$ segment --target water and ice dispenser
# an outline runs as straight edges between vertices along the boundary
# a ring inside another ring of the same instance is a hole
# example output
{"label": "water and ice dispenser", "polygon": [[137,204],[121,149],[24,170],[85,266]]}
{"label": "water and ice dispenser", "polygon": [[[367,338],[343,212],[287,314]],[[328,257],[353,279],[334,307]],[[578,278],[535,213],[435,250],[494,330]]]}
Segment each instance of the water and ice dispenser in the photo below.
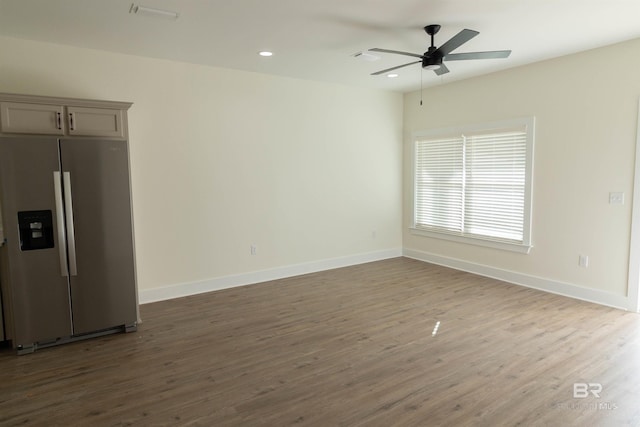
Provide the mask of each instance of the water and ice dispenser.
{"label": "water and ice dispenser", "polygon": [[20,247],[22,251],[36,250],[50,248],[54,248],[54,240],[52,214],[52,210],[42,210],[40,211],[26,211],[18,212],[18,218],[20,241]]}

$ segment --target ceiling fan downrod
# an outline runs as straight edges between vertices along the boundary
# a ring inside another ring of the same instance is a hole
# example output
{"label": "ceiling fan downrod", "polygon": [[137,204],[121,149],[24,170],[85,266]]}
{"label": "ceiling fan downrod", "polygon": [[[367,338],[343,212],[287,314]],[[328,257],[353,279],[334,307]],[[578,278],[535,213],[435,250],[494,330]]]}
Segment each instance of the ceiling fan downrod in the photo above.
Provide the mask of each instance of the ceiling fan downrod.
{"label": "ceiling fan downrod", "polygon": [[431,47],[434,47],[434,37],[439,31],[441,27],[442,26],[435,24],[431,24],[433,25],[428,25],[424,27],[424,31],[430,36],[431,42]]}

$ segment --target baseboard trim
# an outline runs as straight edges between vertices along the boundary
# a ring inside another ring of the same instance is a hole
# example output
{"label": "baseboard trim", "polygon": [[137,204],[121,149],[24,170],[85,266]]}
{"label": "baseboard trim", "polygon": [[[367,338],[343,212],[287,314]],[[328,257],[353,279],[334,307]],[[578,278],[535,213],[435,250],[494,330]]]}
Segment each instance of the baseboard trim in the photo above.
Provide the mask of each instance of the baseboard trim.
{"label": "baseboard trim", "polygon": [[520,273],[440,255],[406,248],[403,251],[403,256],[414,259],[480,275],[504,281],[510,283],[540,290],[551,293],[619,309],[635,311],[628,297],[599,290],[582,287],[577,285]]}
{"label": "baseboard trim", "polygon": [[197,282],[184,283],[158,288],[148,289],[139,291],[140,304],[145,304],[219,290],[242,286],[316,272],[403,256],[402,255],[402,248],[391,249],[315,261],[234,275],[225,276]]}

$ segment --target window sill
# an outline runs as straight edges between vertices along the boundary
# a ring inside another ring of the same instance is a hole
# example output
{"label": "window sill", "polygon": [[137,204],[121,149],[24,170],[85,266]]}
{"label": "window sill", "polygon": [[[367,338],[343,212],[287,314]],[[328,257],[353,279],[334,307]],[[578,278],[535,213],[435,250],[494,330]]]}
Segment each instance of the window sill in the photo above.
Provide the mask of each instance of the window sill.
{"label": "window sill", "polygon": [[528,254],[532,247],[531,245],[493,240],[472,237],[433,231],[414,227],[410,227],[411,234],[420,236],[433,238],[486,247],[513,252]]}

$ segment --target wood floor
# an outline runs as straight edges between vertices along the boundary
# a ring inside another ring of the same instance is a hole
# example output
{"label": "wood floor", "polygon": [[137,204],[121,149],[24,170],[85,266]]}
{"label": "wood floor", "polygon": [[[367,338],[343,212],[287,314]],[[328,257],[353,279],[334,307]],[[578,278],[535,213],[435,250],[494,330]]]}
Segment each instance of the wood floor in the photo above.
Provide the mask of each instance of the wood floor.
{"label": "wood floor", "polygon": [[[114,335],[42,350],[21,357],[6,349],[0,352],[0,425],[85,426],[572,426],[640,426],[640,315],[569,299],[404,258],[399,258],[141,306],[144,322],[136,333]],[[599,399],[590,392],[597,390],[602,384]]]}

